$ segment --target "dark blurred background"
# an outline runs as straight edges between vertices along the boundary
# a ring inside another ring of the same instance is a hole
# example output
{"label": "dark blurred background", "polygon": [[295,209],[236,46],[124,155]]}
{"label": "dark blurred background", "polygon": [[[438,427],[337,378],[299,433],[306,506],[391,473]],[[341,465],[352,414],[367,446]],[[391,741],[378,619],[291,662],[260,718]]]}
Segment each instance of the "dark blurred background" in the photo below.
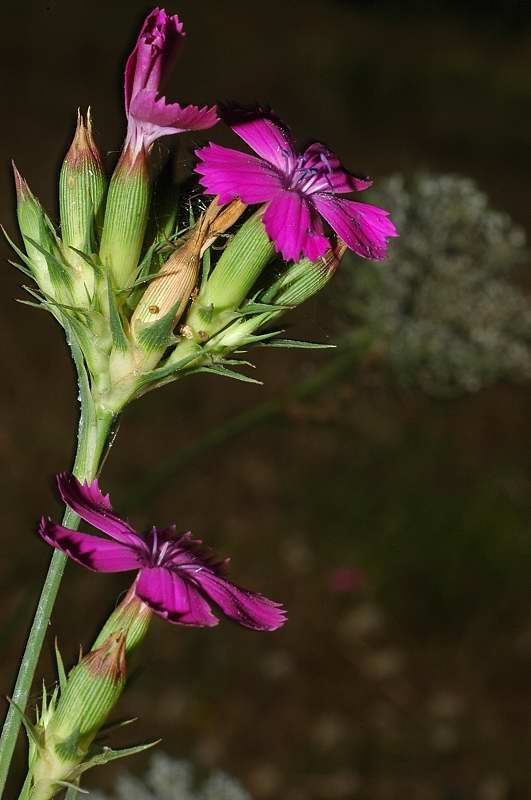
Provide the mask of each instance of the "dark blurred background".
{"label": "dark blurred background", "polygon": [[[212,631],[178,629],[155,621],[141,666],[120,706],[119,715],[141,719],[119,736],[124,743],[163,736],[165,752],[190,759],[201,768],[222,767],[238,777],[257,800],[351,800],[522,800],[530,797],[531,532],[528,513],[531,481],[529,385],[496,385],[467,396],[434,399],[419,390],[402,388],[368,359],[308,402],[287,400],[275,419],[189,461],[129,513],[136,526],[175,521],[233,558],[232,578],[286,603],[290,618],[285,630],[258,636],[225,622]],[[181,14],[189,38],[166,91],[167,97],[201,104],[220,99],[270,103],[300,138],[326,141],[350,168],[380,180],[394,172],[460,173],[474,179],[495,206],[529,229],[531,102],[531,11],[528,2],[356,2],[321,0],[257,3],[182,0],[170,10]],[[58,168],[72,135],[77,106],[92,106],[97,140],[111,167],[124,132],[121,87],[123,65],[149,6],[142,2],[34,1],[2,8],[1,88],[2,94],[0,219],[14,233],[14,199],[8,161],[11,157],[54,218]],[[51,553],[33,535],[39,513],[58,513],[51,477],[70,465],[76,418],[75,385],[61,330],[46,315],[18,304],[20,276],[5,263],[2,314],[0,447],[3,455],[1,694],[9,693],[34,603]],[[128,409],[104,472],[103,485],[129,514],[128,492],[173,454],[257,404],[282,397],[292,384],[310,377],[332,357],[329,352],[263,350],[255,358],[263,388],[199,375],[149,395]],[[51,645],[57,634],[66,660],[73,660],[80,642],[87,645],[128,580],[122,576],[93,575],[69,564],[40,670],[53,682]],[[291,334],[332,342],[339,326],[332,286],[298,316]],[[114,773],[109,767],[88,777],[87,785],[110,787]],[[184,137],[180,156],[186,165],[188,150],[204,136]],[[216,141],[235,143],[229,134],[215,130]]]}

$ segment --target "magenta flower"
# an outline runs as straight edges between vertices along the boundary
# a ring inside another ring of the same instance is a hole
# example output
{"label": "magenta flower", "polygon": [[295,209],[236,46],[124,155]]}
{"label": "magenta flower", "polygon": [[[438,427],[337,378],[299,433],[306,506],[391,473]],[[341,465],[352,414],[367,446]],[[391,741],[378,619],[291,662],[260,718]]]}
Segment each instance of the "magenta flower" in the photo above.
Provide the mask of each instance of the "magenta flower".
{"label": "magenta flower", "polygon": [[216,561],[209,551],[204,551],[201,540],[194,540],[190,532],[176,536],[175,525],[165,529],[152,528],[143,539],[130,525],[113,513],[109,497],[102,494],[96,480],[89,484],[82,484],[73,476],[64,473],[57,476],[59,492],[65,504],[84,520],[107,535],[110,539],[71,530],[48,518],[41,518],[37,532],[47,543],[60,550],[82,566],[97,572],[121,572],[139,570],[134,585],[134,594],[157,614],[172,623],[195,626],[216,626],[218,622],[208,603],[212,603],[227,616],[242,626],[258,630],[274,630],[284,624],[287,616],[280,605],[258,594],[241,589],[227,580],[222,574],[227,562]]}
{"label": "magenta flower", "polygon": [[159,96],[160,85],[170,70],[177,50],[185,35],[182,24],[177,15],[168,15],[164,9],[155,8],[146,18],[134,49],[128,59],[125,71],[125,108],[128,120],[126,143],[135,155],[144,147],[149,148],[158,137],[190,130],[199,130],[212,127],[218,120],[215,108],[199,107],[191,105],[183,107],[178,103],[168,104],[164,97]]}
{"label": "magenta flower", "polygon": [[195,152],[200,161],[195,170],[201,175],[200,182],[210,194],[219,195],[222,205],[238,197],[246,204],[268,203],[263,218],[267,234],[285,260],[299,260],[302,254],[313,261],[323,255],[330,245],[323,229],[322,217],[351,250],[363,257],[378,260],[385,258],[388,237],[397,236],[396,228],[388,218],[388,212],[371,205],[340,198],[336,195],[367,189],[373,181],[353,176],[343,167],[335,155],[322,144],[314,142],[301,155],[296,152],[290,133],[279,120],[269,113],[260,110],[251,114],[244,112],[229,126],[257,153],[258,157],[211,143]]}

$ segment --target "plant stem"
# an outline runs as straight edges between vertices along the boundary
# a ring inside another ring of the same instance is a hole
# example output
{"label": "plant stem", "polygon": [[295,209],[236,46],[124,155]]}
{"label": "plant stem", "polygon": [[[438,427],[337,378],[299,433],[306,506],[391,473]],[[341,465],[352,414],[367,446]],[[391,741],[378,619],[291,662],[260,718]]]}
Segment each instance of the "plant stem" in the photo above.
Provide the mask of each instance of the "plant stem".
{"label": "plant stem", "polygon": [[[64,570],[67,558],[61,551],[55,550],[52,556],[20,666],[12,696],[12,700],[21,710],[25,709],[37,665]],[[77,449],[73,472],[79,480],[93,480],[97,473],[105,453],[108,440],[115,417],[109,412],[95,407],[90,396],[81,390],[81,407]],[[2,795],[21,723],[20,716],[14,705],[10,705],[0,739],[0,796]],[[79,518],[71,509],[66,509],[63,518],[63,525],[77,530]]]}

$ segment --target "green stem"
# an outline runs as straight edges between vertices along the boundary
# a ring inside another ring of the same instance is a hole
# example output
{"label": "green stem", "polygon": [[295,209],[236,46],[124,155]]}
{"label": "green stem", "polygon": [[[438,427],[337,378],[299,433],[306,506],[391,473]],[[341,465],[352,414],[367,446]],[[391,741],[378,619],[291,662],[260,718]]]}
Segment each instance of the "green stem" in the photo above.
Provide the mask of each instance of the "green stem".
{"label": "green stem", "polygon": [[[38,603],[12,695],[12,699],[21,710],[25,709],[37,665],[64,570],[67,558],[62,552],[55,550],[53,554]],[[109,412],[96,408],[82,385],[83,377],[80,373],[81,407],[77,451],[72,473],[81,480],[91,480],[96,476],[105,452],[114,417]],[[0,798],[4,789],[21,722],[19,714],[12,703],[6,717],[0,740]],[[66,509],[63,518],[63,525],[77,530],[79,518],[71,509]]]}

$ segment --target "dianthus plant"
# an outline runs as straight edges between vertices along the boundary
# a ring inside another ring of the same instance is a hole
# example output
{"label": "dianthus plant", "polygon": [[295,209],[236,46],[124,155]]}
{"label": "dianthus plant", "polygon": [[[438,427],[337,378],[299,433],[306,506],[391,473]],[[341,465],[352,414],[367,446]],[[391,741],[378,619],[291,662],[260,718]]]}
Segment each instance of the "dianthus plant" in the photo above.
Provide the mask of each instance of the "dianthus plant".
{"label": "dianthus plant", "polygon": [[[97,479],[124,406],[154,388],[201,371],[248,382],[239,353],[256,345],[317,346],[283,339],[273,322],[327,285],[347,248],[363,258],[382,260],[396,231],[385,210],[344,196],[369,188],[370,179],[350,173],[327,147],[317,142],[299,151],[289,129],[269,109],[186,105],[168,101],[159,91],[186,36],[180,19],[156,7],[147,17],[125,66],[124,101],[127,129],[123,148],[110,178],[94,137],[90,113],[78,116],[75,134],[59,174],[60,226],[50,220],[18,169],[14,169],[21,247],[9,239],[17,257],[11,262],[27,276],[28,303],[46,309],[63,328],[77,372],[81,409],[73,473],[58,476],[59,493],[66,507],[62,523],[43,517],[37,532],[54,550],[2,733],[0,756],[0,793],[4,785],[21,722],[29,737],[29,769],[20,798],[47,800],[61,791],[76,792],[85,769],[138,750],[115,751],[95,744],[100,729],[124,688],[129,656],[142,639],[153,613],[176,625],[208,627],[217,624],[219,613],[249,629],[271,631],[283,624],[286,616],[279,604],[233,584],[226,576],[226,562],[215,559],[189,531],[152,527],[144,536],[115,514]],[[59,684],[49,697],[45,691],[35,722],[26,717],[25,706],[67,558],[94,572],[134,572],[133,582],[85,657],[66,675],[58,653]],[[189,131],[206,131],[220,122],[227,124],[244,144],[244,151],[207,143],[197,149],[194,175],[179,187],[172,180],[171,146],[157,147],[159,139]],[[78,532],[81,518],[105,536]]]}

